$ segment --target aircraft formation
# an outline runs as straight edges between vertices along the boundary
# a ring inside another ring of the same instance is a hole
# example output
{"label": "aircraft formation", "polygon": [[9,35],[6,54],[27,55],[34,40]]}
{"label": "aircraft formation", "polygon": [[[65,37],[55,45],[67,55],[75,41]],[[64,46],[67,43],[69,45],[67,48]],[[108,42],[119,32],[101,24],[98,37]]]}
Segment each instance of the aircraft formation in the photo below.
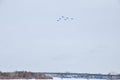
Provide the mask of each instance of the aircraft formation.
{"label": "aircraft formation", "polygon": [[62,16],[57,19],[58,22],[62,20],[66,21],[69,20],[74,20],[74,18],[70,17],[68,17]]}

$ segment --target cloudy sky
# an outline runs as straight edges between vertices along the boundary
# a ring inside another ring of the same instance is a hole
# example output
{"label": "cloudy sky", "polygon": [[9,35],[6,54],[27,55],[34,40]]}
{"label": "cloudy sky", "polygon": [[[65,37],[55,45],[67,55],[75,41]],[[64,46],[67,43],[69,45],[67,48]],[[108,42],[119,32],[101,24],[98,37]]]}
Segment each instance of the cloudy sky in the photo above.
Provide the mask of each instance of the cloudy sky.
{"label": "cloudy sky", "polygon": [[[0,71],[14,71],[18,70],[37,71],[48,72],[46,71],[55,72],[76,72],[99,73],[107,73],[111,72],[120,73],[120,0],[0,0]],[[60,17],[61,20],[57,21]],[[64,15],[64,19],[61,18]],[[64,20],[67,17],[69,19]],[[70,19],[73,18],[73,20]]]}

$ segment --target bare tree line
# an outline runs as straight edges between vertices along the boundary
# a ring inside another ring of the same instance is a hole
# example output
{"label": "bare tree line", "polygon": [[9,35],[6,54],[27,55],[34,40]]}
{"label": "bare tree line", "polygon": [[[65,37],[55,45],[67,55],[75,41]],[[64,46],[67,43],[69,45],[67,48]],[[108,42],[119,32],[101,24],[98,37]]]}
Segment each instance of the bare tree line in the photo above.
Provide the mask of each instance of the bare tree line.
{"label": "bare tree line", "polygon": [[17,71],[15,72],[0,72],[0,79],[51,79],[53,78],[42,73],[36,73],[23,71]]}

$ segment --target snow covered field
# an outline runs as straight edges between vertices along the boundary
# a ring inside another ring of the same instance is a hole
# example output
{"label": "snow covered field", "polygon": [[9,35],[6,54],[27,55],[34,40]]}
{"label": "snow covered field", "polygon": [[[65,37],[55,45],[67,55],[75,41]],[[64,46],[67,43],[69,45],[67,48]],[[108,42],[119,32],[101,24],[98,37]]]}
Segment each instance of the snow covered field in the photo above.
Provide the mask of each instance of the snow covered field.
{"label": "snow covered field", "polygon": [[60,78],[54,77],[53,80],[107,80],[105,79],[88,79],[76,78]]}
{"label": "snow covered field", "polygon": [[[105,79],[88,79],[76,78],[59,78],[55,77],[52,79],[0,79],[1,80],[107,80]],[[120,79],[116,79],[119,80],[120,80]]]}

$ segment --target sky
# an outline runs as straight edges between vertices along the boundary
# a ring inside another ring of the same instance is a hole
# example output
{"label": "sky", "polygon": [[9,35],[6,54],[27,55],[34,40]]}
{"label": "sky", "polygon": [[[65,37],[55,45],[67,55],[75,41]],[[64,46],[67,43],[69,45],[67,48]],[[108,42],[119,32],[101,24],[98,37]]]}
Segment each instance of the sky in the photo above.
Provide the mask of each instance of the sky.
{"label": "sky", "polygon": [[[22,71],[49,72],[71,72],[92,73],[108,73],[112,72],[116,73],[120,73],[120,0],[0,0],[0,71]],[[67,21],[64,19],[68,17]],[[61,17],[64,16],[64,18]],[[73,20],[70,19],[73,18]]]}

